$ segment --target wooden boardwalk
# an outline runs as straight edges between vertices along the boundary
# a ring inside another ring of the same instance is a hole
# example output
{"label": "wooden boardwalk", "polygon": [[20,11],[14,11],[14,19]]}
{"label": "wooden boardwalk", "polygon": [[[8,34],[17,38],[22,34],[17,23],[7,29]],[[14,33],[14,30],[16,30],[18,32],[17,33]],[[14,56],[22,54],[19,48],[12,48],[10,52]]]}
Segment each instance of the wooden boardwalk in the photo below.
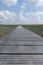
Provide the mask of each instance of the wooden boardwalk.
{"label": "wooden boardwalk", "polygon": [[4,39],[3,37],[1,42],[0,40],[0,65],[43,65],[43,38],[37,35],[29,30],[27,30],[24,28],[20,26],[17,27],[17,28],[10,33],[8,33],[5,37],[4,35]]}

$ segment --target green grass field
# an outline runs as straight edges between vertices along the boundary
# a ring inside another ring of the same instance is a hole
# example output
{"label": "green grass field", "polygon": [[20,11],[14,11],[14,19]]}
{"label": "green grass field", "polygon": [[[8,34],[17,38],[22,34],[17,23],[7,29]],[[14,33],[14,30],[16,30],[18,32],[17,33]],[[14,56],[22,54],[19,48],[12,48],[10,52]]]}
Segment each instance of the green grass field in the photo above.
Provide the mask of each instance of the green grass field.
{"label": "green grass field", "polygon": [[11,32],[15,27],[16,29],[17,25],[0,25],[0,41],[1,39],[1,38],[9,32]]}
{"label": "green grass field", "polygon": [[23,27],[24,27],[31,30],[33,32],[34,32],[42,37],[43,37],[43,25],[23,25]]}

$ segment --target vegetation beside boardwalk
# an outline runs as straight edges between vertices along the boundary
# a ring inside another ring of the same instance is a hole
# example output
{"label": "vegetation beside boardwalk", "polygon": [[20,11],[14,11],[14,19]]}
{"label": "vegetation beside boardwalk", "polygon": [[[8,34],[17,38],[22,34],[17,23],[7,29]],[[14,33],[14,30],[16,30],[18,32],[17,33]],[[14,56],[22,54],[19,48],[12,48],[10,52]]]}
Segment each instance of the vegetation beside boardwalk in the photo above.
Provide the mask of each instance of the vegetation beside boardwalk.
{"label": "vegetation beside boardwalk", "polygon": [[[34,32],[39,35],[43,37],[43,25],[21,25],[22,26],[27,29],[32,30],[30,31]],[[18,25],[0,25],[0,41],[1,39],[4,35],[5,35],[10,32],[18,26],[20,25]]]}
{"label": "vegetation beside boardwalk", "polygon": [[0,41],[1,39],[1,38],[9,32],[10,32],[18,26],[16,25],[0,25]]}
{"label": "vegetation beside boardwalk", "polygon": [[43,25],[23,25],[23,27],[24,27],[31,30],[33,32],[34,32],[42,37],[43,37]]}

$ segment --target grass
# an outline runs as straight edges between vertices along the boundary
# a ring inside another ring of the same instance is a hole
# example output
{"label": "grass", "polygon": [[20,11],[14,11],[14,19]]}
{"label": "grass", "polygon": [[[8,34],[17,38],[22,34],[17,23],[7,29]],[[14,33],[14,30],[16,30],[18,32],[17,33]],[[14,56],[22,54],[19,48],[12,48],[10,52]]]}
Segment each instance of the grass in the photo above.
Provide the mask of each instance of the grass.
{"label": "grass", "polygon": [[0,41],[1,39],[4,35],[5,35],[10,32],[18,26],[16,25],[0,25]]}
{"label": "grass", "polygon": [[34,32],[42,37],[43,37],[43,25],[21,25],[24,27],[31,30],[33,32]]}

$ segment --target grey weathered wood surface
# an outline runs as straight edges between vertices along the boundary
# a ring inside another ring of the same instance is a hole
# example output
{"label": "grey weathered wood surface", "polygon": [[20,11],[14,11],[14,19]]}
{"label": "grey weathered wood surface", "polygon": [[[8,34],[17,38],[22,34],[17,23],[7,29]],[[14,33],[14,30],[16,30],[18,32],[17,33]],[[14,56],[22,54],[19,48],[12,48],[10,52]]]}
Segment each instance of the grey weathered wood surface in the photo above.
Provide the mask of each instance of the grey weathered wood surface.
{"label": "grey weathered wood surface", "polygon": [[[6,36],[4,36],[4,38],[2,38],[2,41],[0,41],[0,53],[4,53],[4,55],[2,55],[0,54],[0,65],[17,65],[18,64],[18,65],[43,65],[43,38],[36,34],[32,32],[30,30],[26,30],[26,29],[20,26],[18,27],[10,33],[8,33]],[[27,53],[32,55],[26,55],[25,54],[23,55],[23,54],[20,55],[20,54],[19,55],[14,55],[13,53],[16,53],[17,54],[17,53]],[[11,53],[11,55],[9,54],[7,55],[7,53]],[[34,53],[36,53],[35,55]],[[39,54],[39,55],[36,55]],[[33,54],[32,53],[33,53]],[[34,55],[33,54],[34,54]],[[40,55],[41,54],[41,55]]]}

